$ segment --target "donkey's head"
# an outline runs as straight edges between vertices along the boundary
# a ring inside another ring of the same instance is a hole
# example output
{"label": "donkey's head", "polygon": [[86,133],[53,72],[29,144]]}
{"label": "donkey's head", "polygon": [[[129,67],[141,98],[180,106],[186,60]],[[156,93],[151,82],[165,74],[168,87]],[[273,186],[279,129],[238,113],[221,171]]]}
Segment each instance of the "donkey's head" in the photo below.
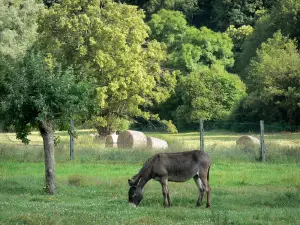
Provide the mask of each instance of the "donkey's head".
{"label": "donkey's head", "polygon": [[128,182],[130,186],[128,193],[128,202],[135,205],[136,206],[138,206],[140,202],[141,202],[143,198],[143,193],[141,192],[143,192],[141,187],[133,186],[130,185],[130,180],[128,180]]}

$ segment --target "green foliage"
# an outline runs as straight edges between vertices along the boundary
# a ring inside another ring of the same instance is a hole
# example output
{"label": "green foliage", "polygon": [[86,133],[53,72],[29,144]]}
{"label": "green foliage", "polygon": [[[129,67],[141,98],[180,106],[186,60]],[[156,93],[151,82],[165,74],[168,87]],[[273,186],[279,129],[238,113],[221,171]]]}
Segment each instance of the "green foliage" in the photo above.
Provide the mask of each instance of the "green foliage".
{"label": "green foliage", "polygon": [[236,62],[236,69],[239,73],[243,80],[246,76],[245,69],[248,65],[252,57],[254,57],[256,53],[256,51],[264,41],[266,41],[275,31],[275,30],[272,24],[272,19],[269,14],[266,14],[259,18],[259,19],[256,23],[254,30],[250,35],[249,34],[241,47],[242,51],[238,58]]}
{"label": "green foliage", "polygon": [[47,7],[51,7],[53,4],[58,3],[59,3],[59,0],[43,0],[43,2]]}
{"label": "green foliage", "polygon": [[276,28],[281,30],[283,34],[292,38],[297,38],[298,42],[298,46],[300,46],[300,1],[296,0],[280,0],[278,4],[274,8],[271,12],[271,16],[273,20],[274,25]]}
{"label": "green foliage", "polygon": [[19,0],[12,1],[6,0],[1,0],[0,3],[0,57],[8,57],[11,59],[17,59],[22,58],[25,54],[28,48],[32,46],[37,36],[37,19],[39,15],[43,10],[43,5],[34,0],[25,0],[27,1]]}
{"label": "green foliage", "polygon": [[187,22],[185,17],[181,12],[168,10],[163,9],[158,12],[157,13],[152,15],[151,19],[148,23],[149,26],[151,30],[150,38],[152,39],[156,39],[157,41],[166,43],[168,47],[169,48],[173,49],[177,47],[177,46],[181,41],[187,28]]}
{"label": "green foliage", "polygon": [[262,0],[245,0],[247,1],[241,0],[216,0],[213,4],[214,23],[219,30],[224,30],[231,25],[239,27],[243,25],[253,25],[256,17],[256,13],[265,8],[269,8],[275,4],[277,0],[266,1]]}
{"label": "green foliage", "polygon": [[161,10],[171,10],[178,11],[182,12],[189,21],[191,21],[191,20],[195,14],[199,13],[198,1],[194,0],[170,0],[166,1],[158,0],[151,0],[146,3],[144,7],[143,7],[148,14],[152,14],[156,13]]}
{"label": "green foliage", "polygon": [[[138,118],[145,121],[151,120],[160,125],[159,117],[165,121],[173,120],[177,124],[187,111],[185,107],[183,82],[190,74],[201,73],[218,67],[238,74],[246,84],[249,96],[236,108],[236,113],[257,120],[265,105],[260,102],[275,101],[267,105],[268,110],[274,109],[272,115],[273,119],[291,123],[297,121],[291,118],[298,116],[297,105],[298,98],[296,85],[290,85],[288,81],[284,81],[289,87],[277,86],[272,81],[255,83],[258,79],[269,80],[270,75],[266,71],[276,71],[277,75],[287,73],[288,69],[285,63],[288,53],[282,53],[265,50],[270,55],[274,54],[276,60],[273,64],[257,51],[279,29],[283,35],[295,40],[299,50],[300,30],[300,0],[200,0],[170,0],[166,1],[156,0],[123,0],[124,4],[109,1],[55,0],[36,1],[32,0],[18,0],[14,1],[2,0],[0,4],[0,99],[5,99],[9,92],[6,85],[11,74],[16,74],[28,49],[32,47],[41,51],[48,69],[56,73],[59,63],[62,71],[68,71],[71,67],[75,82],[89,80],[96,84],[97,103],[93,106],[97,108],[97,114],[93,120],[97,129],[111,131],[127,129]],[[21,130],[18,135],[22,140],[30,130],[31,122],[26,125],[15,124],[16,129]],[[65,128],[67,123],[63,120],[56,120],[55,124]],[[268,94],[258,97],[256,86],[259,86],[263,94],[267,90]],[[214,99],[212,92],[205,92],[203,98]],[[298,62],[297,54],[291,53],[291,60]],[[288,61],[291,71],[295,71],[294,64]],[[85,119],[75,114],[74,119],[83,121]],[[212,83],[218,83],[216,76],[212,76]],[[277,87],[270,91],[270,85]],[[225,33],[215,32],[227,30]],[[258,110],[251,109],[254,105]],[[274,44],[281,50],[281,46]],[[282,89],[290,91],[277,91]],[[278,68],[274,67],[277,62]]]}
{"label": "green foliage", "polygon": [[281,34],[281,32],[276,32],[274,36],[266,41],[257,52],[257,56],[252,59],[248,71],[248,75],[246,81],[248,88],[249,95],[243,102],[240,110],[248,119],[257,118],[263,119],[267,122],[276,122],[283,121],[290,124],[299,125],[300,123],[300,104],[299,106],[300,98],[299,86],[300,82],[300,55],[295,41],[289,39]]}
{"label": "green foliage", "polygon": [[231,39],[226,34],[213,32],[213,31],[205,27],[198,29],[194,27],[186,25],[187,23],[182,13],[172,11],[162,10],[155,14],[154,14],[149,22],[149,25],[151,29],[151,38],[164,42],[168,46],[169,58],[169,66],[178,69],[184,73],[190,72],[198,69],[199,66],[206,65],[220,64],[226,67],[232,67],[234,62],[232,50],[233,45]]}
{"label": "green foliage", "polygon": [[[205,27],[200,28],[202,29],[197,29],[193,27],[189,27],[186,31],[186,33],[183,39],[183,43],[182,47],[183,48],[179,50],[179,54],[183,56],[182,58],[187,62],[186,65],[188,69],[190,62],[199,63],[197,64],[212,66],[210,65],[218,64],[223,66],[227,68],[233,66],[234,61],[233,57],[232,48],[233,46],[232,41],[226,34],[222,33],[215,32]],[[191,57],[193,58],[191,60],[189,56],[193,56],[195,54],[189,54],[196,50],[192,48],[198,49],[198,53],[201,53],[198,58]],[[192,45],[189,47],[190,43]],[[187,46],[187,49],[184,47]],[[182,50],[184,51],[181,53]]]}
{"label": "green foliage", "polygon": [[29,0],[25,1],[21,0],[10,1],[6,0],[1,0],[0,3],[0,99],[2,98],[3,92],[5,88],[4,83],[5,78],[9,70],[14,67],[14,63],[19,61],[23,58],[27,51],[33,44],[37,37],[37,19],[39,14],[43,12],[43,5],[38,3],[34,0]]}
{"label": "green foliage", "polygon": [[256,50],[260,47],[263,42],[267,41],[267,39],[272,37],[272,36],[277,30],[281,30],[282,34],[293,38],[297,38],[299,48],[300,27],[299,29],[300,19],[300,2],[297,0],[280,0],[276,6],[272,8],[270,12],[260,17],[256,23],[254,27],[254,32],[247,37],[242,47],[242,52],[239,57],[236,64],[236,69],[243,79],[247,76],[245,69],[249,64],[252,57],[256,56]]}
{"label": "green foliage", "polygon": [[105,7],[100,7],[100,1],[87,2],[77,1],[63,1],[62,4],[55,5],[42,17],[40,31],[42,34],[41,45],[46,47],[46,52],[50,53],[55,60],[61,59],[65,65],[74,65],[75,70],[84,75],[88,75],[96,81],[97,85],[97,105],[101,110],[98,115],[101,122],[96,124],[103,126],[109,126],[112,119],[116,118],[129,120],[134,116],[141,116],[147,119],[151,116],[147,109],[155,102],[165,101],[170,95],[176,83],[175,74],[162,70],[160,66],[166,58],[164,48],[164,46],[156,41],[145,41],[148,36],[149,28],[144,22],[144,13],[136,7],[123,4],[113,3],[105,3]]}
{"label": "green foliage", "polygon": [[[128,130],[132,122],[126,119],[111,115],[112,116],[104,117],[96,116],[93,118],[93,122],[94,126],[97,130],[99,134],[106,134],[113,133],[117,131],[119,131]],[[108,129],[110,130],[105,130]]]}
{"label": "green foliage", "polygon": [[171,120],[167,121],[168,120],[162,120],[161,122],[165,127],[166,131],[169,133],[178,133],[178,131],[176,127],[172,122]]}
{"label": "green foliage", "polygon": [[89,87],[86,83],[82,82],[77,83],[74,76],[72,68],[63,71],[60,66],[49,68],[42,55],[34,52],[30,51],[19,65],[15,65],[6,78],[4,96],[1,100],[1,117],[6,123],[14,125],[17,133],[17,137],[26,143],[28,143],[27,135],[29,134],[32,128],[38,128],[39,123],[43,121],[60,121],[67,120],[73,115],[79,112],[85,111],[89,100]]}
{"label": "green foliage", "polygon": [[245,86],[237,76],[229,73],[221,66],[216,65],[210,68],[206,67],[201,70],[190,73],[189,76],[182,78],[180,85],[180,90],[179,94],[182,99],[182,105],[179,106],[176,111],[177,122],[180,128],[185,127],[188,123],[198,122],[200,118],[208,120],[214,120],[221,119],[228,116],[236,102],[245,94]]}
{"label": "green foliage", "polygon": [[[167,66],[173,69],[177,69],[182,73],[178,75],[179,82],[175,93],[167,103],[160,105],[164,109],[158,109],[162,118],[169,119],[171,114],[173,119],[180,128],[184,127],[200,118],[222,118],[229,113],[233,103],[239,99],[244,91],[244,87],[238,77],[230,74],[223,68],[229,68],[233,66],[234,61],[232,49],[233,45],[231,38],[226,33],[217,33],[205,27],[198,29],[187,24],[183,14],[174,11],[162,10],[152,16],[152,20],[148,21],[151,29],[151,38],[156,39],[166,44],[169,53]],[[214,91],[218,84],[221,90],[219,94],[224,97],[217,97],[217,93]]]}
{"label": "green foliage", "polygon": [[244,25],[240,27],[237,28],[233,25],[231,25],[227,28],[226,33],[232,40],[234,44],[233,52],[235,53],[235,58],[237,58],[239,54],[242,50],[242,46],[244,42],[248,35],[250,35],[253,31],[254,30],[252,26],[248,25]]}

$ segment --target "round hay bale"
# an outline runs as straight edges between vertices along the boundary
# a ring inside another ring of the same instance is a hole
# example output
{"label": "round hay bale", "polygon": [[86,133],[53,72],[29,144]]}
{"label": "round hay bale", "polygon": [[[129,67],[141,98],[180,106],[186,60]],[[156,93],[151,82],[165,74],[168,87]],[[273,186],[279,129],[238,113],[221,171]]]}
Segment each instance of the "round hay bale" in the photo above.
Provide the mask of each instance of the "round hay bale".
{"label": "round hay bale", "polygon": [[147,148],[150,149],[160,149],[158,150],[167,149],[168,147],[168,143],[164,140],[158,138],[150,137],[147,136]]}
{"label": "round hay bale", "polygon": [[111,134],[113,135],[108,135],[106,138],[105,143],[105,147],[110,148],[115,148],[117,147],[117,143],[118,135],[116,134]]}
{"label": "round hay bale", "polygon": [[239,145],[247,147],[253,147],[259,145],[260,145],[260,140],[257,138],[252,136],[248,136],[244,135],[246,136],[241,136],[236,142],[237,145]]}
{"label": "round hay bale", "polygon": [[96,138],[100,138],[99,134],[97,133],[93,133],[95,134],[89,134],[91,137]]}
{"label": "round hay bale", "polygon": [[120,133],[118,137],[117,144],[118,148],[146,148],[147,144],[147,139],[144,133],[142,132],[130,130],[128,130]]}

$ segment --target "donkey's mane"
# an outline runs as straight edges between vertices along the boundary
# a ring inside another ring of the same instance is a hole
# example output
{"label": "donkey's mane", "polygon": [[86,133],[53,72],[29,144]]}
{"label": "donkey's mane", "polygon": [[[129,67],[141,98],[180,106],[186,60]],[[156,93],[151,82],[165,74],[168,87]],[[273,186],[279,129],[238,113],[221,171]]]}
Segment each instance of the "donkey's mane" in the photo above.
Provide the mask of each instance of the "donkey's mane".
{"label": "donkey's mane", "polygon": [[150,158],[145,162],[143,166],[138,173],[131,178],[128,182],[130,186],[137,186],[140,180],[145,173],[152,167],[154,159],[158,156],[156,155],[154,155],[154,156]]}

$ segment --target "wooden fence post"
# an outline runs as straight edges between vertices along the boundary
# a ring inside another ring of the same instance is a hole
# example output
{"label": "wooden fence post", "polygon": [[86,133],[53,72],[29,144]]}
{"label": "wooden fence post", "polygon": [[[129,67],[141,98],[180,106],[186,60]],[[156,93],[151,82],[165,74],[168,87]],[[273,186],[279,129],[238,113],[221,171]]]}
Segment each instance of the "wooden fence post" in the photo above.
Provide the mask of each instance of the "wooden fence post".
{"label": "wooden fence post", "polygon": [[72,118],[70,121],[70,160],[74,160],[74,122]]}
{"label": "wooden fence post", "polygon": [[203,121],[204,120],[200,119],[200,150],[204,151],[204,134]]}
{"label": "wooden fence post", "polygon": [[264,136],[264,122],[262,119],[260,122],[260,151],[261,161],[264,162],[265,162],[265,151]]}

